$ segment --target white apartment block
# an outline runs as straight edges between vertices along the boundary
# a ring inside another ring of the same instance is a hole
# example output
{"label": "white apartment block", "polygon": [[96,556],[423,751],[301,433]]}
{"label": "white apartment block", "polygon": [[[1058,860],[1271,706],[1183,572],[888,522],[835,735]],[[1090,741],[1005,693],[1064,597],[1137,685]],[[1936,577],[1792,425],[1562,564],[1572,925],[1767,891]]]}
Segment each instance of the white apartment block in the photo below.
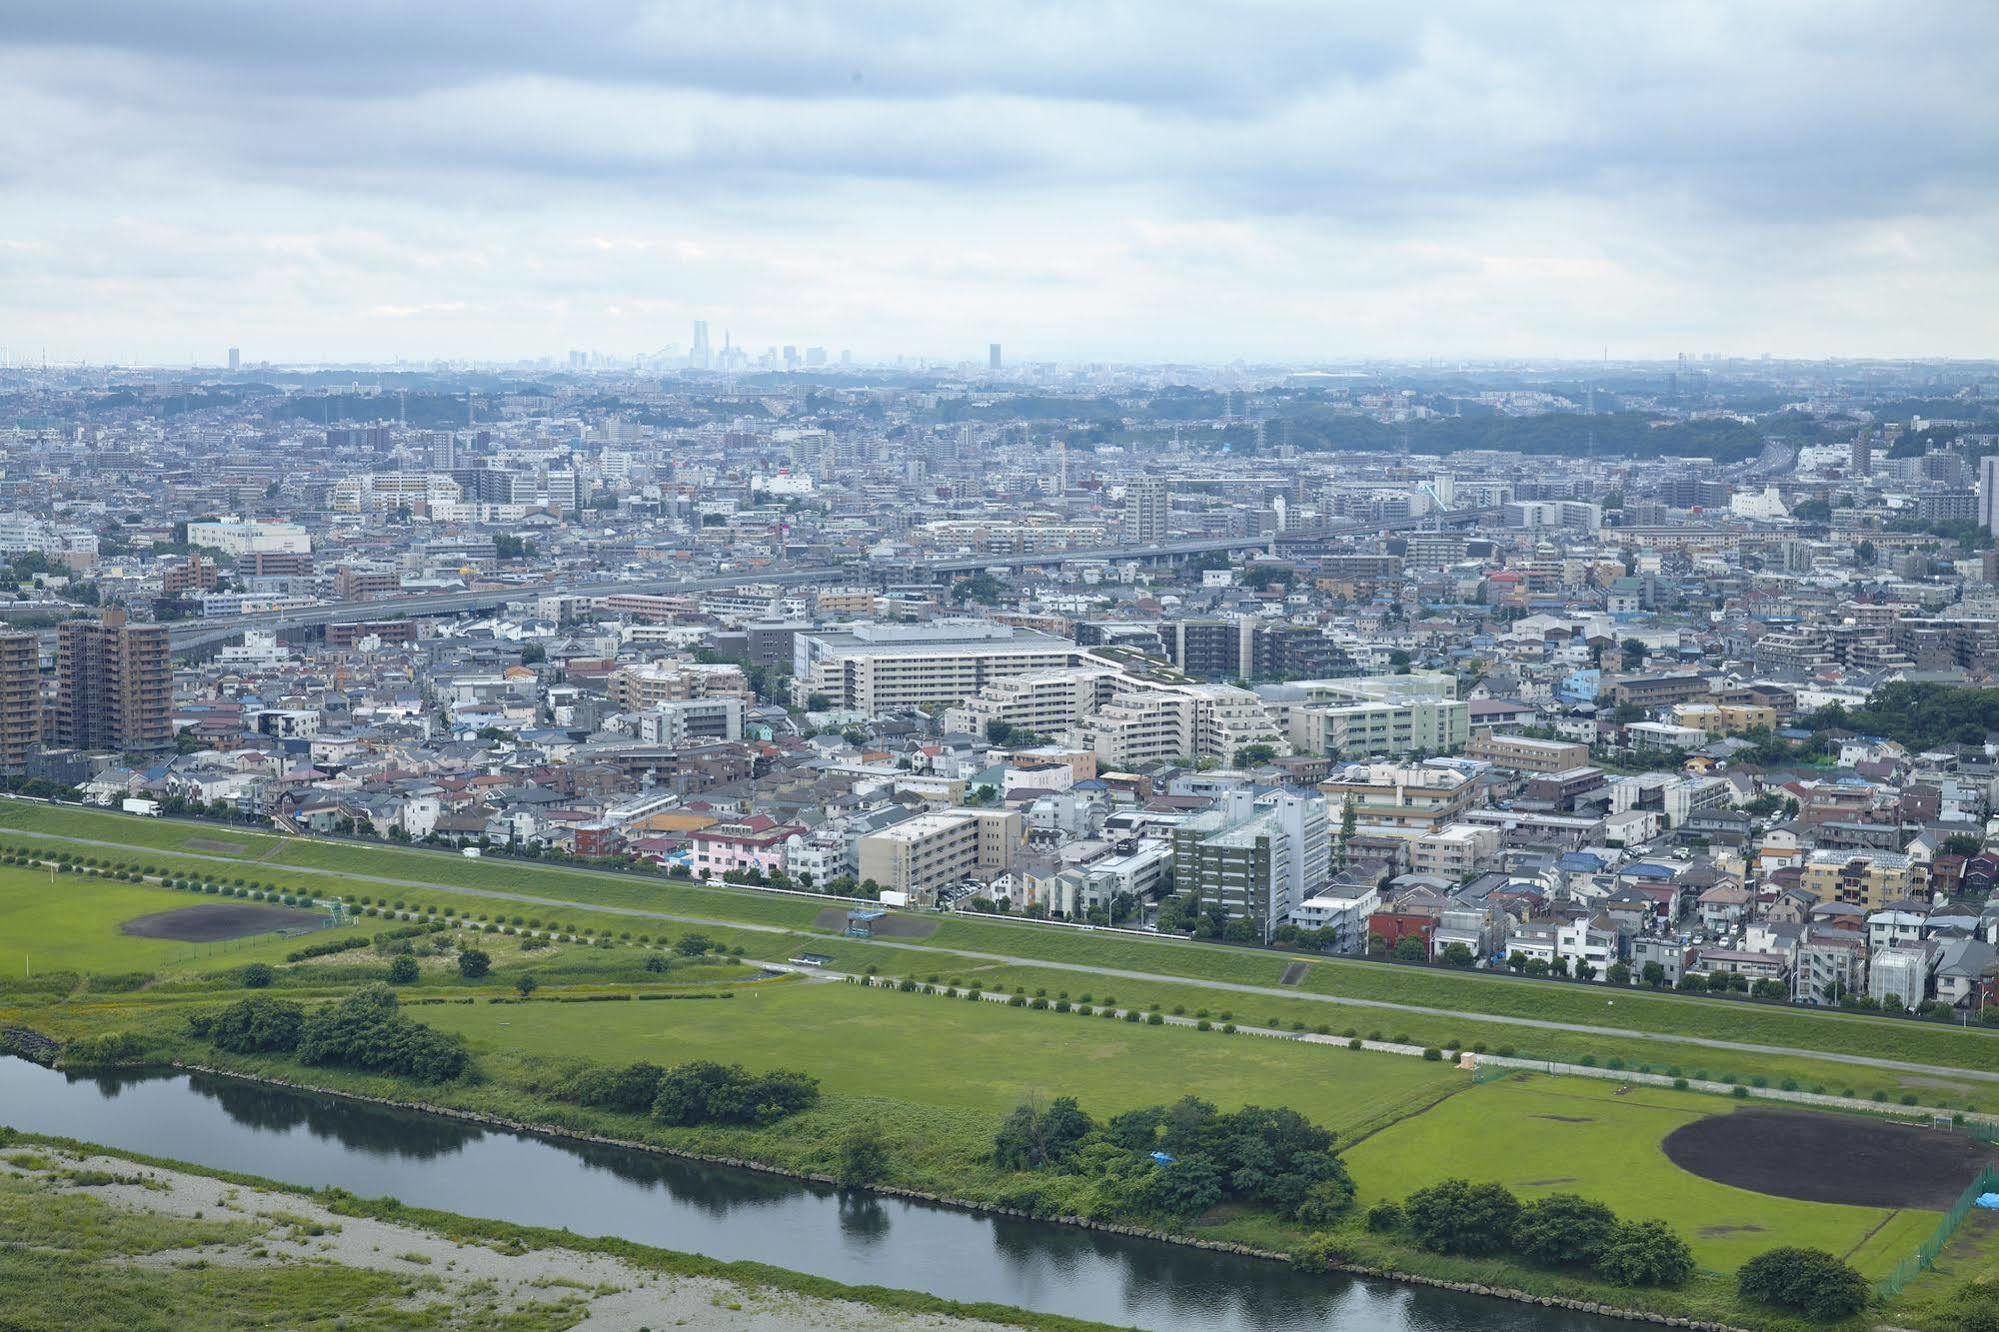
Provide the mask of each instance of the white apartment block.
{"label": "white apartment block", "polygon": [[913,899],[931,897],[940,887],[963,880],[996,874],[1014,867],[1024,838],[1024,823],[1019,813],[1005,810],[955,809],[920,815],[858,839],[856,853],[860,877],[889,890],[910,894]]}
{"label": "white apartment block", "polygon": [[1297,682],[1263,687],[1256,692],[1285,728],[1291,744],[1298,752],[1344,757],[1422,753],[1455,753],[1469,741],[1470,704],[1455,699],[1455,679],[1442,673],[1420,672],[1411,674]]}
{"label": "white apartment block", "polygon": [[1068,640],[987,621],[947,620],[921,624],[857,624],[796,635],[794,643],[793,702],[803,707],[813,693],[827,696],[835,708],[877,714],[900,708],[958,704],[980,693],[993,681],[1026,673],[1080,664],[1083,650]]}
{"label": "white apartment block", "polygon": [[995,721],[1038,733],[1053,734],[1079,724],[1111,699],[1118,688],[1131,682],[1119,672],[1105,667],[1078,667],[1035,671],[996,680],[974,697],[943,713],[944,729],[983,736],[989,723]]}

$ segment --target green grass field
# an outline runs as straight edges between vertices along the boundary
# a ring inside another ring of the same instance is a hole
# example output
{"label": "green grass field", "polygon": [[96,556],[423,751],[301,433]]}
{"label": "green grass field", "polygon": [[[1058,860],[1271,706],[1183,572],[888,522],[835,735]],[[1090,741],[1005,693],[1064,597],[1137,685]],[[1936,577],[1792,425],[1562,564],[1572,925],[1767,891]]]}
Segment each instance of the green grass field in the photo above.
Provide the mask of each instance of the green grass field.
{"label": "green grass field", "polygon": [[1243,1104],[1288,1105],[1334,1129],[1375,1124],[1468,1085],[1469,1075],[1436,1062],[1171,1027],[1155,1027],[834,983],[745,989],[730,1003],[438,1007],[425,1016],[437,1026],[465,1034],[478,1056],[563,1059],[585,1052],[593,1062],[717,1060],[767,1068],[808,1068],[834,1095],[879,1096],[888,1088],[901,1100],[1002,1114],[1027,1097],[1073,1095],[1099,1117],[1191,1093],[1231,1110]]}
{"label": "green grass field", "polygon": [[106,974],[238,966],[251,961],[277,962],[302,941],[271,935],[224,943],[196,944],[121,934],[119,926],[131,918],[215,901],[149,885],[121,883],[72,875],[58,875],[53,882],[45,871],[0,867],[0,976],[10,981],[48,972],[71,971]]}
{"label": "green grass field", "polygon": [[1524,1198],[1569,1191],[1601,1200],[1629,1219],[1663,1219],[1685,1235],[1703,1266],[1727,1271],[1779,1243],[1821,1248],[1844,1255],[1870,1277],[1883,1276],[1937,1226],[1937,1212],[1829,1205],[1774,1197],[1709,1181],[1676,1167],[1658,1146],[1671,1130],[1720,1110],[1714,1099],[1660,1088],[1640,1088],[1618,1097],[1615,1084],[1539,1077],[1488,1083],[1453,1097],[1351,1148],[1346,1155],[1364,1204],[1396,1198],[1449,1176],[1502,1183]]}

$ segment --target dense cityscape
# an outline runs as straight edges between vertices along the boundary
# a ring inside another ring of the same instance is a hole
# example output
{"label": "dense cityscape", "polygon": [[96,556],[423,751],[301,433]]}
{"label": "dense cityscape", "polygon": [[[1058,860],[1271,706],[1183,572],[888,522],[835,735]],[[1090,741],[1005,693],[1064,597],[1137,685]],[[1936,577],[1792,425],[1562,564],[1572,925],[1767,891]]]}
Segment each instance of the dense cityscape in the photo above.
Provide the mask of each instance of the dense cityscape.
{"label": "dense cityscape", "polygon": [[841,0],[491,0],[482,6],[72,0],[0,26],[0,1332],[1620,1332],[1999,1332],[1999,160],[1998,7],[1969,4],[1350,4]]}

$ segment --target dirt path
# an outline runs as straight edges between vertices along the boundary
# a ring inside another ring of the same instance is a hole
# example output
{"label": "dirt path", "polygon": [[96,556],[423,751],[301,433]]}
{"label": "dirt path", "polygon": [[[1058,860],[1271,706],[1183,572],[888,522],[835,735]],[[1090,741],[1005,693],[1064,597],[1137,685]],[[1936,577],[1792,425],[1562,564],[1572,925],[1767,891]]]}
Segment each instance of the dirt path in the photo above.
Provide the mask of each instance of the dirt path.
{"label": "dirt path", "polygon": [[[412,1296],[412,1313],[424,1306],[499,1314],[540,1306],[572,1328],[603,1332],[682,1326],[745,1332],[806,1332],[820,1328],[857,1332],[909,1328],[948,1332],[1002,1332],[1004,1325],[979,1320],[907,1313],[711,1278],[662,1274],[614,1257],[564,1249],[504,1249],[455,1239],[414,1226],[334,1214],[303,1195],[243,1187],[200,1175],[135,1164],[115,1156],[79,1156],[38,1147],[0,1155],[0,1172],[36,1178],[61,1189],[63,1170],[96,1171],[139,1182],[69,1188],[118,1209],[183,1220],[239,1221],[262,1227],[263,1234],[239,1244],[203,1246],[196,1254],[181,1248],[122,1260],[134,1264],[179,1264],[194,1256],[213,1266],[333,1264],[429,1279],[438,1285]],[[34,1158],[45,1158],[46,1166],[13,1164]]]}

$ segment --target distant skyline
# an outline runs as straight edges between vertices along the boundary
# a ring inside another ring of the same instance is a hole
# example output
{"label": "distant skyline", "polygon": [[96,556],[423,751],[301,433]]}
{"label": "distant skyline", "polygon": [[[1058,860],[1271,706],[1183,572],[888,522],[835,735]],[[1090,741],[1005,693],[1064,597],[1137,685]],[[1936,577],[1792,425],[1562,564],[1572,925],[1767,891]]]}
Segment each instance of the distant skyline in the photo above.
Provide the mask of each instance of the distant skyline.
{"label": "distant skyline", "polygon": [[1680,351],[1788,358],[1999,356],[1999,94],[1985,66],[1999,39],[1999,6],[1945,3],[1338,6],[1255,4],[596,3],[440,7],[78,0],[12,11],[0,39],[0,342],[15,360],[221,364],[232,345],[250,362],[563,358],[571,347],[625,356],[688,345],[694,319],[756,353],[782,343],[982,363],[996,341],[1007,361],[1287,361],[1357,358],[1668,358]]}

